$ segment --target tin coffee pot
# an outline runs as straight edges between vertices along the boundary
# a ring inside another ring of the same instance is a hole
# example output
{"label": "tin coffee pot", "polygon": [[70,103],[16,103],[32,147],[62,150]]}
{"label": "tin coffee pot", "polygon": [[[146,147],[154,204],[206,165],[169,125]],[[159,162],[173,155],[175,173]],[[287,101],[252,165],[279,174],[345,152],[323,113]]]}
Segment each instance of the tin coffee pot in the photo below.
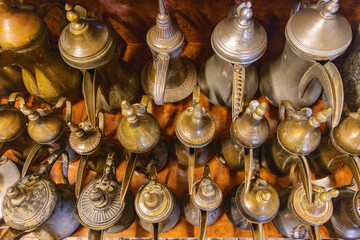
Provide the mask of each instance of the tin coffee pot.
{"label": "tin coffee pot", "polygon": [[[81,73],[70,67],[64,62],[56,51],[50,48],[47,36],[46,25],[42,19],[53,6],[61,10],[61,4],[57,3],[48,3],[39,8],[34,6],[22,3],[22,0],[18,1],[13,1],[17,7],[15,8],[10,7],[7,0],[0,0],[0,28],[2,33],[0,39],[0,46],[2,50],[0,54],[0,67],[15,65],[21,67],[22,71],[22,79],[27,90],[38,99],[50,105],[55,105],[60,98],[65,97],[72,101],[79,97],[81,88]],[[64,16],[61,16],[61,23],[65,22]]]}
{"label": "tin coffee pot", "polygon": [[157,175],[156,168],[155,164],[153,164],[150,171],[148,183],[141,186],[137,193],[135,200],[135,208],[136,212],[140,219],[140,224],[147,232],[152,232],[153,240],[158,240],[159,233],[166,232],[173,228],[179,220],[181,210],[179,203],[176,197],[172,191],[164,184],[157,181]]}
{"label": "tin coffee pot", "polygon": [[204,167],[202,179],[195,183],[192,194],[186,194],[182,200],[182,207],[185,218],[189,223],[195,226],[200,226],[199,240],[204,240],[205,236],[206,226],[211,225],[220,217],[221,211],[220,205],[221,205],[223,197],[222,192],[220,188],[217,183],[211,180],[210,169],[208,165],[205,165]]}
{"label": "tin coffee pot", "polygon": [[214,119],[210,112],[206,111],[199,103],[200,93],[200,88],[196,86],[193,93],[193,105],[180,114],[176,121],[175,128],[175,132],[179,143],[173,145],[176,159],[180,165],[188,167],[188,174],[189,194],[191,195],[193,191],[194,173],[195,167],[206,163],[212,156],[210,148],[213,147],[212,141],[215,135],[215,130],[216,128]]}
{"label": "tin coffee pot", "polygon": [[87,228],[89,228],[89,235],[88,239],[94,240],[101,239],[104,232],[107,233],[118,233],[129,227],[135,218],[134,201],[134,197],[130,191],[127,192],[123,203],[120,202],[120,195],[121,187],[116,178],[116,166],[117,166],[115,153],[109,153],[107,157],[105,170],[102,177],[91,182],[84,188],[79,197],[76,204],[76,215],[81,224]]}
{"label": "tin coffee pot", "polygon": [[259,176],[259,170],[257,169],[255,174],[255,178],[250,183],[250,188],[248,192],[245,192],[245,184],[237,185],[230,191],[226,197],[224,207],[225,212],[230,221],[234,226],[243,230],[252,230],[254,240],[265,240],[263,224],[269,222],[278,214],[280,202],[276,189]]}
{"label": "tin coffee pot", "polygon": [[328,191],[316,185],[312,185],[312,201],[308,202],[304,185],[301,183],[294,187],[292,183],[292,175],[291,178],[290,184],[287,188],[279,190],[280,202],[280,209],[278,215],[273,219],[273,223],[278,230],[284,235],[289,238],[296,238],[304,239],[308,233],[312,240],[321,240],[319,226],[327,222],[330,218],[333,212],[333,206],[331,199],[338,196],[339,192],[338,190],[334,189]]}
{"label": "tin coffee pot", "polygon": [[349,113],[346,117],[342,119],[337,127],[331,129],[330,136],[328,139],[323,139],[318,148],[308,156],[310,168],[311,166],[315,173],[322,175],[329,175],[338,169],[344,164],[348,166],[353,175],[356,182],[360,185],[360,161],[359,157],[360,153],[360,107],[357,112]]}
{"label": "tin coffee pot", "polygon": [[[339,8],[338,0],[332,0],[326,1],[320,0],[314,5],[299,10],[295,6],[293,15],[290,17],[285,30],[286,41],[284,50],[281,56],[273,60],[268,61],[262,66],[260,76],[260,91],[274,106],[278,106],[282,100],[289,100],[295,108],[307,107],[313,104],[319,98],[323,87],[328,101],[329,105],[334,111],[332,123],[332,128],[337,125],[341,117],[343,101],[343,89],[341,77],[335,65],[330,61],[341,55],[347,48],[351,42],[352,37],[352,33],[350,25],[346,19],[337,11]],[[297,3],[300,1],[293,1]]]}
{"label": "tin coffee pot", "polygon": [[267,37],[264,28],[256,21],[252,17],[253,13],[251,8],[252,4],[249,0],[245,5],[239,5],[237,8],[237,15],[225,19],[218,23],[213,32],[211,38],[212,49],[216,52],[213,56],[209,58],[199,73],[198,81],[202,92],[212,103],[229,107],[232,107],[233,120],[237,117],[242,110],[245,101],[249,101],[255,94],[258,88],[258,78],[256,68],[251,64],[260,58],[265,53],[267,42]]}
{"label": "tin coffee pot", "polygon": [[288,174],[291,166],[294,162],[298,166],[308,201],[312,202],[311,178],[309,165],[306,156],[316,150],[320,143],[321,139],[321,135],[320,124],[328,121],[332,113],[332,108],[327,108],[319,111],[313,116],[311,116],[312,112],[311,108],[303,108],[300,110],[295,110],[289,101],[281,101],[279,108],[279,117],[280,123],[277,129],[277,136],[271,138],[268,142],[264,144],[261,150],[261,162],[262,166],[274,174]]}
{"label": "tin coffee pot", "polygon": [[[20,178],[14,185],[8,188],[2,204],[2,214],[6,224],[11,227],[0,237],[1,240],[19,239],[23,236],[29,233],[33,233],[37,238],[47,240],[54,240],[63,239],[69,237],[80,225],[75,216],[75,200],[74,189],[68,183],[67,175],[69,162],[67,153],[61,150],[56,150],[41,166],[39,172],[31,175]],[[48,176],[51,170],[53,165],[60,156],[62,156],[62,171],[64,184],[57,184]]]}
{"label": "tin coffee pot", "polygon": [[[122,106],[122,114],[123,116],[117,127],[117,133],[119,141],[127,153],[127,164],[122,183],[120,198],[121,203],[124,200],[125,194],[128,189],[133,174],[136,166],[147,166],[142,168],[147,169],[146,174],[150,169],[150,167],[153,163],[159,169],[163,167],[164,163],[168,161],[168,158],[163,157],[161,151],[168,156],[168,148],[161,143],[160,138],[161,129],[158,120],[152,115],[151,110],[152,112],[151,98],[145,95],[142,99],[141,103],[131,105],[128,101],[123,101]],[[149,154],[152,150],[154,153]],[[145,155],[144,159],[141,158]],[[149,156],[153,157],[155,158],[150,158]]]}
{"label": "tin coffee pot", "polygon": [[66,63],[75,68],[81,70],[83,75],[82,88],[86,108],[92,127],[95,127],[96,109],[102,109],[106,112],[112,113],[120,111],[122,99],[132,102],[138,94],[140,85],[138,77],[135,71],[126,63],[120,60],[117,55],[117,48],[116,37],[114,31],[102,21],[94,17],[90,16],[84,8],[77,6],[74,8],[67,3],[65,7],[67,11],[66,17],[70,22],[61,33],[59,40],[59,48],[62,57]]}
{"label": "tin coffee pot", "polygon": [[149,29],[146,38],[147,43],[153,55],[153,60],[150,60],[144,67],[141,74],[141,85],[146,94],[154,98],[155,105],[163,105],[163,103],[169,103],[177,102],[184,99],[190,95],[197,81],[197,75],[195,67],[190,60],[183,56],[180,55],[184,40],[184,33],[176,25],[172,24],[170,17],[166,11],[163,0],[159,0],[159,13],[157,14],[156,25]]}

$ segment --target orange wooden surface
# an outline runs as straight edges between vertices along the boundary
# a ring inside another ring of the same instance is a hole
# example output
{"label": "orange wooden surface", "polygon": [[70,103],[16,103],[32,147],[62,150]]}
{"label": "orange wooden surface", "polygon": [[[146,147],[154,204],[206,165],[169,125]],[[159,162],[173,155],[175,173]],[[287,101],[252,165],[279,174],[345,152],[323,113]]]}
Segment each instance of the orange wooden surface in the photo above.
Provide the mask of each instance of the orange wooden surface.
{"label": "orange wooden surface", "polygon": [[[152,58],[145,41],[146,32],[155,22],[157,11],[157,0],[70,0],[71,4],[79,4],[90,10],[96,11],[102,19],[113,26],[119,36],[119,54],[126,61],[130,62],[139,73],[146,62]],[[183,54],[192,60],[198,69],[213,53],[210,43],[210,37],[213,29],[219,21],[226,16],[233,0],[170,0],[165,2],[173,22],[177,23],[185,33],[186,43],[183,49]],[[281,53],[285,41],[284,30],[291,6],[291,0],[253,0],[254,18],[264,25],[268,35],[268,48],[264,56],[255,65],[260,66],[265,61]],[[175,104],[164,104],[164,106],[154,106],[154,114],[159,121],[162,128],[162,136],[169,142],[174,136],[174,126],[177,116],[191,104],[191,96],[184,100]],[[187,170],[180,167],[172,158],[168,165],[158,175],[159,181],[164,182],[173,189],[178,198],[182,197],[187,190]],[[243,182],[244,176],[243,172],[231,172],[220,163],[216,156],[209,162],[212,177],[219,185],[225,196],[232,187]],[[206,237],[251,237],[251,232],[237,229],[230,223],[225,214],[222,214],[219,220],[211,226],[207,227]],[[201,95],[201,104],[212,113],[216,121],[216,132],[215,143],[223,131],[229,128],[231,123],[231,113],[230,109],[211,104]],[[199,228],[189,224],[182,216],[177,225],[169,232],[161,234],[160,237],[197,237]],[[360,19],[360,9],[356,1],[340,1],[340,12],[346,16],[354,31]],[[105,114],[105,135],[110,138],[117,139],[116,132],[116,127],[122,114]],[[143,230],[136,220],[129,228],[122,232],[111,236],[128,237],[150,237],[150,234]],[[288,186],[288,177],[277,177],[262,169],[261,176],[278,189]],[[340,186],[348,183],[351,175],[348,168],[344,167],[330,177],[334,186]],[[56,46],[58,29],[56,12],[51,12],[46,18],[50,31],[50,37],[52,45]],[[86,113],[83,100],[79,99],[73,106],[73,122],[78,123],[86,119]],[[146,182],[146,176],[135,172],[131,183],[130,190],[135,195],[140,186]],[[271,135],[275,132],[277,125],[277,109],[270,105],[266,117],[270,121]],[[271,222],[265,225],[265,237],[282,237]],[[78,161],[71,163],[69,176],[71,184],[74,184]],[[60,164],[56,163],[51,175],[56,181],[60,181]],[[121,182],[125,169],[125,163],[123,159],[117,170],[117,178]],[[89,182],[95,178],[100,178],[94,172],[88,171],[85,182]],[[87,230],[81,227],[72,236],[87,236]],[[28,96],[28,103],[34,107],[45,106]],[[195,180],[200,179],[202,172],[202,168],[197,168],[195,172]],[[331,237],[326,229],[321,226],[322,238]],[[313,106],[314,112],[323,107],[320,101]],[[264,97],[257,93],[256,100],[265,101]],[[37,4],[46,2],[42,0],[31,1]],[[38,168],[38,164],[30,169],[35,172]],[[340,65],[343,56],[335,62]]]}

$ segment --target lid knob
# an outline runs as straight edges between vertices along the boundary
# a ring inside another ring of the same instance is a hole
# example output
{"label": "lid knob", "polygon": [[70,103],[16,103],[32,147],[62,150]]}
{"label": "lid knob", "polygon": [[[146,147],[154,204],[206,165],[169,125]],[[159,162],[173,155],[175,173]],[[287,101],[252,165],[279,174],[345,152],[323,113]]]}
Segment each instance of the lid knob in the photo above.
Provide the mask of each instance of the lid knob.
{"label": "lid knob", "polygon": [[338,0],[331,0],[327,2],[326,1],[324,8],[323,12],[322,10],[322,15],[326,16],[324,17],[329,17],[333,14],[337,12],[339,8]]}
{"label": "lid knob", "polygon": [[168,17],[168,13],[167,13],[164,5],[163,0],[159,0],[159,9],[158,9],[159,11],[158,16],[157,16],[159,20],[164,20]]}
{"label": "lid knob", "polygon": [[10,199],[14,199],[18,198],[21,194],[20,189],[15,186],[11,186],[13,187],[9,187],[7,191],[7,195]]}
{"label": "lid knob", "polygon": [[199,188],[200,193],[200,197],[201,195],[207,198],[209,198],[213,197],[216,193],[216,191],[213,185],[211,180],[209,179],[204,179],[201,184]]}
{"label": "lid knob", "polygon": [[67,10],[66,17],[69,22],[71,22],[71,29],[73,33],[77,33],[75,32],[85,28],[85,24],[86,23],[78,21],[80,20],[80,13],[76,10],[73,7],[73,6],[67,3],[66,2],[65,7],[66,12]]}
{"label": "lid knob", "polygon": [[68,125],[70,129],[70,131],[76,135],[78,137],[80,137],[84,135],[85,131],[81,128],[80,129],[79,125],[69,122]]}
{"label": "lid knob", "polygon": [[241,8],[239,4],[239,6],[237,10],[237,12],[239,16],[239,23],[244,26],[248,25],[250,22],[251,17],[252,19],[253,13],[253,12],[251,8],[252,7],[252,3],[249,1],[247,1],[245,7]]}
{"label": "lid knob", "polygon": [[144,197],[144,205],[149,209],[154,209],[158,208],[161,204],[161,198],[158,194],[146,192],[143,197]]}
{"label": "lid knob", "polygon": [[138,122],[138,117],[137,117],[135,108],[127,101],[125,100],[123,100],[121,105],[121,109],[122,115],[126,118],[128,122],[134,124]]}
{"label": "lid knob", "polygon": [[321,123],[325,123],[331,116],[333,112],[334,111],[330,108],[327,108],[317,112],[314,116],[312,116],[308,119],[308,123],[315,128],[317,128],[319,127]]}
{"label": "lid knob", "polygon": [[198,102],[197,104],[195,104],[193,112],[193,118],[192,118],[195,124],[196,123],[200,123],[203,117],[204,113],[202,107]]}
{"label": "lid knob", "polygon": [[103,191],[98,187],[94,187],[91,191],[90,194],[90,198],[91,202],[94,206],[99,208],[104,207],[108,204],[108,202],[106,197]]}
{"label": "lid knob", "polygon": [[258,202],[263,203],[270,201],[271,197],[271,193],[267,190],[261,190],[256,193],[256,198]]}
{"label": "lid knob", "polygon": [[266,112],[267,106],[265,102],[263,102],[259,104],[256,108],[253,114],[253,118],[257,120],[259,120],[263,119],[263,116],[264,118]]}
{"label": "lid knob", "polygon": [[29,120],[32,121],[37,121],[35,120],[39,119],[40,115],[37,111],[35,111],[30,107],[24,104],[22,104],[21,103],[20,108],[25,115],[28,116]]}

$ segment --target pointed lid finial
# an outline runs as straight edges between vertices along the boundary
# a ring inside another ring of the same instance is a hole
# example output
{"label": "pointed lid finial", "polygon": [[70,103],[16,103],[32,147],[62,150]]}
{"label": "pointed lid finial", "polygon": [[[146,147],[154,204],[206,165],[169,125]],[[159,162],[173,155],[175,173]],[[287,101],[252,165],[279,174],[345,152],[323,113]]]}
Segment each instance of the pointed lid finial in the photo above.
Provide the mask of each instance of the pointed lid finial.
{"label": "pointed lid finial", "polygon": [[163,0],[159,0],[159,12],[157,18],[160,20],[166,20],[164,19],[168,18],[168,13],[166,11],[165,6]]}
{"label": "pointed lid finial", "polygon": [[250,19],[252,18],[253,14],[253,12],[251,8],[252,7],[252,3],[249,1],[247,1],[245,7],[242,8],[238,7],[237,10],[239,17],[240,15],[239,22],[240,24],[245,26],[249,24],[251,22]]}

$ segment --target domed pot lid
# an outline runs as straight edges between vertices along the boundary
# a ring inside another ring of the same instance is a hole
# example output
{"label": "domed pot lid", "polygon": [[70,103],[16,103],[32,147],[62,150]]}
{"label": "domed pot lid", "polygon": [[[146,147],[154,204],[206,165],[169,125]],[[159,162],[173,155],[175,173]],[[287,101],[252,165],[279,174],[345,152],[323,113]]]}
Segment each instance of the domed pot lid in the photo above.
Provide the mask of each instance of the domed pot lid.
{"label": "domed pot lid", "polygon": [[239,5],[237,9],[237,15],[233,17],[229,17],[218,23],[213,32],[211,38],[212,47],[216,54],[226,61],[233,63],[249,64],[259,59],[265,52],[267,44],[267,38],[265,30],[258,22],[252,19],[253,12],[251,8],[252,4],[248,1],[245,6]]}
{"label": "domed pot lid", "polygon": [[140,104],[136,104],[132,105],[128,102],[125,99],[122,103],[122,114],[123,116],[118,125],[117,130],[118,139],[123,147],[131,152],[136,153],[142,153],[146,152],[150,150],[156,146],[160,139],[160,131],[161,133],[160,125],[157,119],[151,114],[147,112],[144,106]]}
{"label": "domed pot lid", "polygon": [[74,68],[81,69],[92,69],[108,63],[116,52],[116,42],[112,32],[104,22],[94,19],[86,19],[86,16],[80,17],[80,13],[75,9],[81,9],[84,13],[86,10],[77,5],[74,10],[71,5],[66,4],[67,18],[70,22],[63,30],[60,35],[59,42],[59,49],[64,61]]}
{"label": "domed pot lid", "polygon": [[352,38],[352,31],[349,22],[341,14],[337,12],[339,8],[338,0],[331,0],[327,2],[319,1],[317,5],[305,8],[294,14],[288,21],[285,32],[286,37],[291,46],[299,53],[304,56],[315,60],[324,60],[333,59],[341,55],[347,49],[351,42]]}
{"label": "domed pot lid", "polygon": [[26,127],[26,123],[27,121],[25,116],[18,108],[6,104],[2,104],[1,106],[0,104],[0,142],[6,142],[11,141],[15,139],[19,136],[20,136]]}

